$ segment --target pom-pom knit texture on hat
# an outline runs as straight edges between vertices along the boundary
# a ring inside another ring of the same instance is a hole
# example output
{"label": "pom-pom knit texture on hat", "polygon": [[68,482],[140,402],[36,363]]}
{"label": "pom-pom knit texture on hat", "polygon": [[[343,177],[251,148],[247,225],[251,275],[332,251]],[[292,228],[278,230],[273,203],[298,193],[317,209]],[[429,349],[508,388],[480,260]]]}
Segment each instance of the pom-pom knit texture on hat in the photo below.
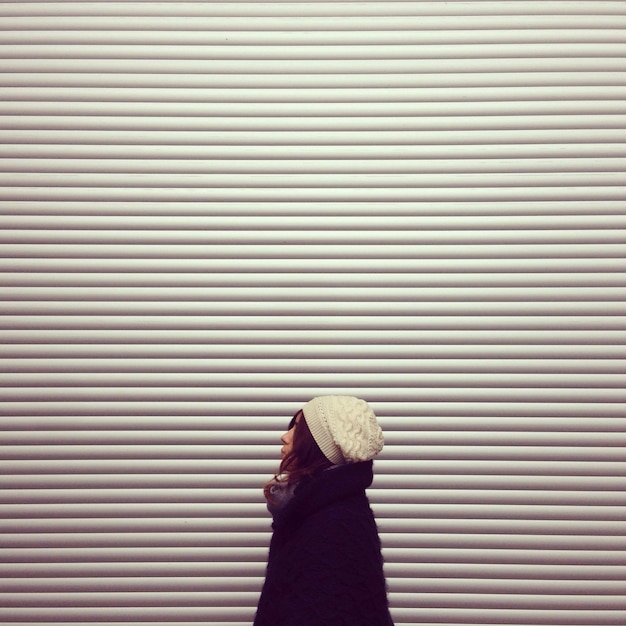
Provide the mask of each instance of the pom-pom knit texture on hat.
{"label": "pom-pom knit texture on hat", "polygon": [[325,456],[336,465],[366,461],[375,457],[383,447],[383,434],[373,411],[366,401],[352,396],[329,395],[315,398],[303,406],[304,417],[314,439]]}

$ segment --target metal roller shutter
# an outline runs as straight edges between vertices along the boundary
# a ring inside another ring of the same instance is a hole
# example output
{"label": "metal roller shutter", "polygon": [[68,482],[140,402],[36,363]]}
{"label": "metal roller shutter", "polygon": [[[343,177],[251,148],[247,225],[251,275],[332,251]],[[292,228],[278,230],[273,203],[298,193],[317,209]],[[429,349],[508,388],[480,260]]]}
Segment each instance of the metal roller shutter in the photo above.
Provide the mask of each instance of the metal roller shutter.
{"label": "metal roller shutter", "polygon": [[379,520],[395,624],[599,626],[626,624],[626,344],[625,78],[626,2],[535,1],[487,2],[4,2],[0,4],[0,189],[1,299],[0,620],[4,624],[250,625],[264,572],[270,525],[259,487],[276,468],[280,433],[299,405],[318,393],[352,393],[369,399],[387,436],[370,499]]}

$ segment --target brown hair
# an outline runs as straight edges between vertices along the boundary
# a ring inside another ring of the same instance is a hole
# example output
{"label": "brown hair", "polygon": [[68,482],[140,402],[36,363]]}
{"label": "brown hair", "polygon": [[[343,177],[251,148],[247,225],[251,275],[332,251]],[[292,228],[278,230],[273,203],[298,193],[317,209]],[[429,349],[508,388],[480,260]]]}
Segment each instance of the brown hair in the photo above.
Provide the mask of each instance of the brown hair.
{"label": "brown hair", "polygon": [[270,482],[264,488],[266,497],[270,495],[269,487],[277,482],[286,483],[293,483],[300,482],[303,478],[310,477],[332,466],[332,462],[324,456],[312,435],[304,417],[302,409],[294,415],[288,427],[287,431],[294,427],[297,420],[297,427],[294,434],[291,452],[282,459],[278,471]]}

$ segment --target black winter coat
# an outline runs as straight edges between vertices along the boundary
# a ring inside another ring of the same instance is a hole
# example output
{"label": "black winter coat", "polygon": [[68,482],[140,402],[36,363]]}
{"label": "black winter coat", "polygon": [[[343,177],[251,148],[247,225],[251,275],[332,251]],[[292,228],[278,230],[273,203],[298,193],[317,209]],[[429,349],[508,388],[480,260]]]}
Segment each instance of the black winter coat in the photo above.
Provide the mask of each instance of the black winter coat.
{"label": "black winter coat", "polygon": [[378,531],[365,491],[373,480],[372,461],[341,466],[321,473],[298,486],[291,500],[275,515],[265,580],[253,626],[393,626],[389,612]]}

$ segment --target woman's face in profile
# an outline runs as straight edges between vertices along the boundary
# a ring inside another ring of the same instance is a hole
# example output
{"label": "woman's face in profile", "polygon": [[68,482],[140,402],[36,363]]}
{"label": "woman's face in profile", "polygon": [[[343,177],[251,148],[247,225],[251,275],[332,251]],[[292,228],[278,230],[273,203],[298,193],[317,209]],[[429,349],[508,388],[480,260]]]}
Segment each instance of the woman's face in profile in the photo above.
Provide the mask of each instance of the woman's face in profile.
{"label": "woman's face in profile", "polygon": [[290,454],[293,448],[293,444],[294,434],[298,423],[302,417],[302,413],[298,412],[291,421],[286,432],[281,436],[281,441],[283,445],[281,449],[281,458],[285,458],[289,454]]}

